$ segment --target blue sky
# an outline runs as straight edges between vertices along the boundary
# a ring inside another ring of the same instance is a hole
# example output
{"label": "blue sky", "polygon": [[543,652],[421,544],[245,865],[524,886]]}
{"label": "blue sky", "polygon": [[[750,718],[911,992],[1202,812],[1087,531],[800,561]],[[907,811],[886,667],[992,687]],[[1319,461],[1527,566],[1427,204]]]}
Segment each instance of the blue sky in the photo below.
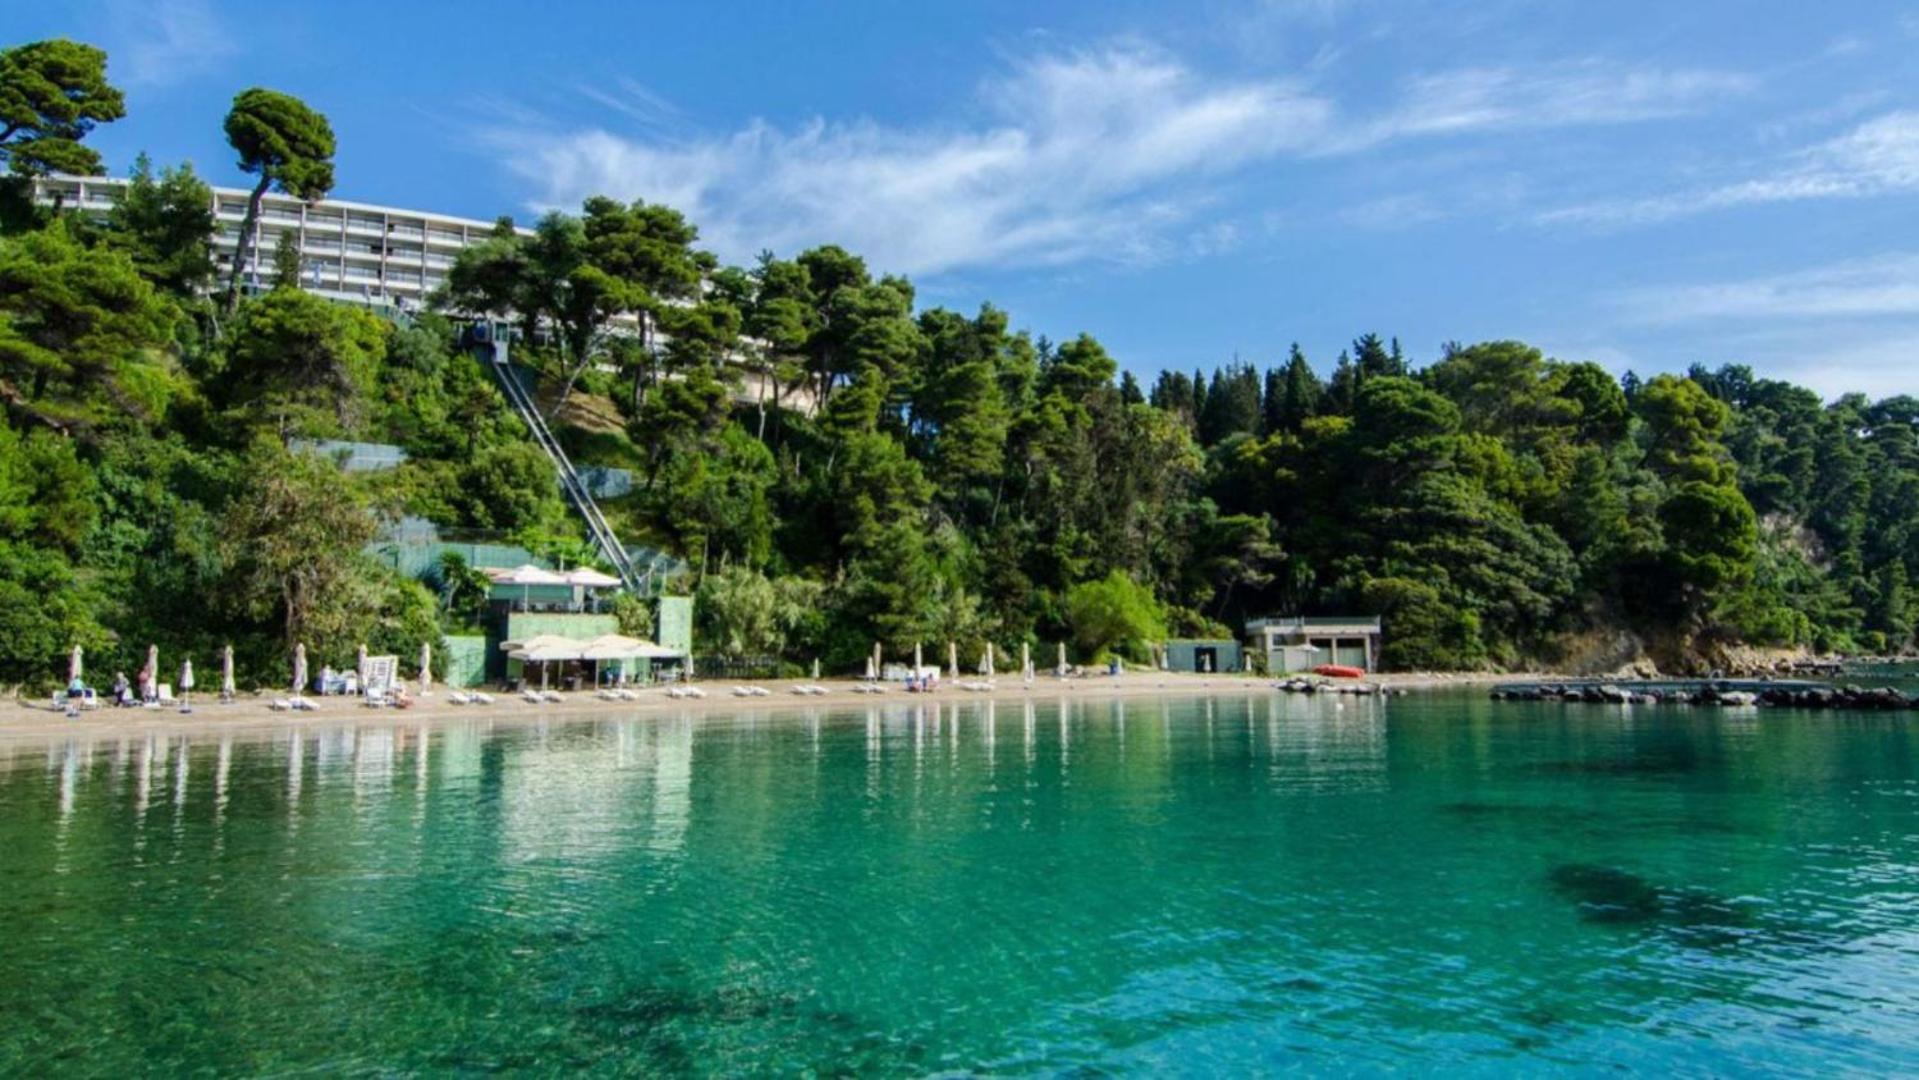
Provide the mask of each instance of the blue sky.
{"label": "blue sky", "polygon": [[93,0],[9,6],[0,16],[4,42],[64,34],[105,46],[130,114],[95,137],[116,173],[142,148],[164,163],[188,158],[214,182],[239,183],[219,126],[233,92],[257,84],[293,92],[329,114],[340,138],[337,196],[481,217],[574,205],[593,192],[672,203],[700,223],[705,243],[731,262],[836,241],[917,282],[921,300],[967,310],[990,298],[1023,326],[1059,339],[1087,329],[1141,375],[1243,359],[1266,365],[1297,339],[1322,370],[1360,332],[1397,335],[1415,360],[1431,359],[1444,341],[1520,337],[1558,356],[1647,372],[1734,361],[1835,394],[1919,392],[1919,8],[1897,3],[1526,0],[1191,0],[1185,4],[956,2],[793,4],[255,3]]}

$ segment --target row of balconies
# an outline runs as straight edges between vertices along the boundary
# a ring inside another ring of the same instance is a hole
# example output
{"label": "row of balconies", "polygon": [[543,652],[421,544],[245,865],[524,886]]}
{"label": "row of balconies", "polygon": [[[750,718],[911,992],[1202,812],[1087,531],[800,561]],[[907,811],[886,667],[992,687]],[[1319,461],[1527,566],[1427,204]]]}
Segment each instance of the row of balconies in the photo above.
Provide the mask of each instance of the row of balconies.
{"label": "row of balconies", "polygon": [[[310,232],[330,232],[362,237],[381,237],[456,248],[467,246],[469,239],[468,231],[448,226],[428,226],[418,219],[413,220],[386,218],[355,212],[346,214],[308,209],[304,214],[297,206],[269,205],[262,208],[258,221],[261,226],[282,225],[301,225]],[[222,223],[237,227],[244,219],[244,203],[222,201],[216,215]]]}

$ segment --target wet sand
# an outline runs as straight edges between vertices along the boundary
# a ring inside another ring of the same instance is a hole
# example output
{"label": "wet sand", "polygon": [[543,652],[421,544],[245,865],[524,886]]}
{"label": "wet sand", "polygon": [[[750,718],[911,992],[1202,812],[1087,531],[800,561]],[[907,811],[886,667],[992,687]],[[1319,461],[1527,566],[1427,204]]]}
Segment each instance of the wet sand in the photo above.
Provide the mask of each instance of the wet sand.
{"label": "wet sand", "polygon": [[[969,691],[949,682],[929,693],[910,693],[893,683],[881,694],[856,693],[853,680],[820,680],[826,694],[802,695],[794,691],[809,680],[772,680],[750,683],[698,682],[706,698],[670,698],[664,688],[640,689],[637,701],[603,700],[590,691],[563,694],[563,702],[532,704],[514,694],[493,692],[493,705],[456,705],[441,686],[404,709],[367,707],[346,696],[307,698],[318,707],[311,711],[274,711],[268,706],[278,694],[241,695],[236,702],[221,704],[214,696],[196,697],[191,713],[172,708],[96,708],[71,718],[42,701],[0,704],[0,739],[40,739],[61,735],[118,736],[279,730],[350,722],[371,725],[452,720],[538,721],[573,717],[714,714],[801,708],[848,708],[929,701],[1008,700],[1066,694],[1083,697],[1256,694],[1273,692],[1274,679],[1254,676],[1140,673],[1117,676],[1095,675],[1064,679],[1045,674],[1027,685],[1017,678],[999,677],[991,691]],[[1392,691],[1533,681],[1549,677],[1541,674],[1406,673],[1381,675],[1361,680],[1325,680],[1331,686],[1361,684]],[[732,693],[736,685],[763,686],[769,694],[743,698]]]}

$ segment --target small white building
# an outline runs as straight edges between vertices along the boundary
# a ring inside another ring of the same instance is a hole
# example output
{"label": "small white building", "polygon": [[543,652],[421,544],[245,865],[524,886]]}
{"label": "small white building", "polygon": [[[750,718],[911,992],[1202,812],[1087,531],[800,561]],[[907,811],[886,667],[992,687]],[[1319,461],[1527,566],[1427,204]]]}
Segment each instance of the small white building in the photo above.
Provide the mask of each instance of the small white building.
{"label": "small white building", "polygon": [[1338,664],[1360,668],[1368,672],[1377,670],[1383,628],[1379,617],[1338,616],[1312,617],[1264,617],[1248,622],[1245,628],[1249,649],[1266,657],[1266,671],[1274,674],[1308,670],[1322,664]]}

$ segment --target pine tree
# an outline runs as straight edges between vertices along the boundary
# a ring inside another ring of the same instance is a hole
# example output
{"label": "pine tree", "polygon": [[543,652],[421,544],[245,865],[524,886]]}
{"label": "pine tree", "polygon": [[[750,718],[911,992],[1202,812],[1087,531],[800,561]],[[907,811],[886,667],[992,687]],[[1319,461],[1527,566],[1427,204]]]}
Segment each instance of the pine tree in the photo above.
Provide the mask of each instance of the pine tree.
{"label": "pine tree", "polygon": [[1342,351],[1327,386],[1323,401],[1324,411],[1337,415],[1352,415],[1362,377],[1347,352]]}
{"label": "pine tree", "polygon": [[1278,417],[1278,429],[1297,432],[1307,418],[1317,415],[1322,407],[1322,401],[1326,391],[1296,342],[1291,348],[1288,360],[1283,371],[1283,386]]}
{"label": "pine tree", "polygon": [[301,279],[302,259],[297,234],[290,230],[281,233],[276,242],[273,258],[272,287],[276,289],[287,288],[299,288]]}

